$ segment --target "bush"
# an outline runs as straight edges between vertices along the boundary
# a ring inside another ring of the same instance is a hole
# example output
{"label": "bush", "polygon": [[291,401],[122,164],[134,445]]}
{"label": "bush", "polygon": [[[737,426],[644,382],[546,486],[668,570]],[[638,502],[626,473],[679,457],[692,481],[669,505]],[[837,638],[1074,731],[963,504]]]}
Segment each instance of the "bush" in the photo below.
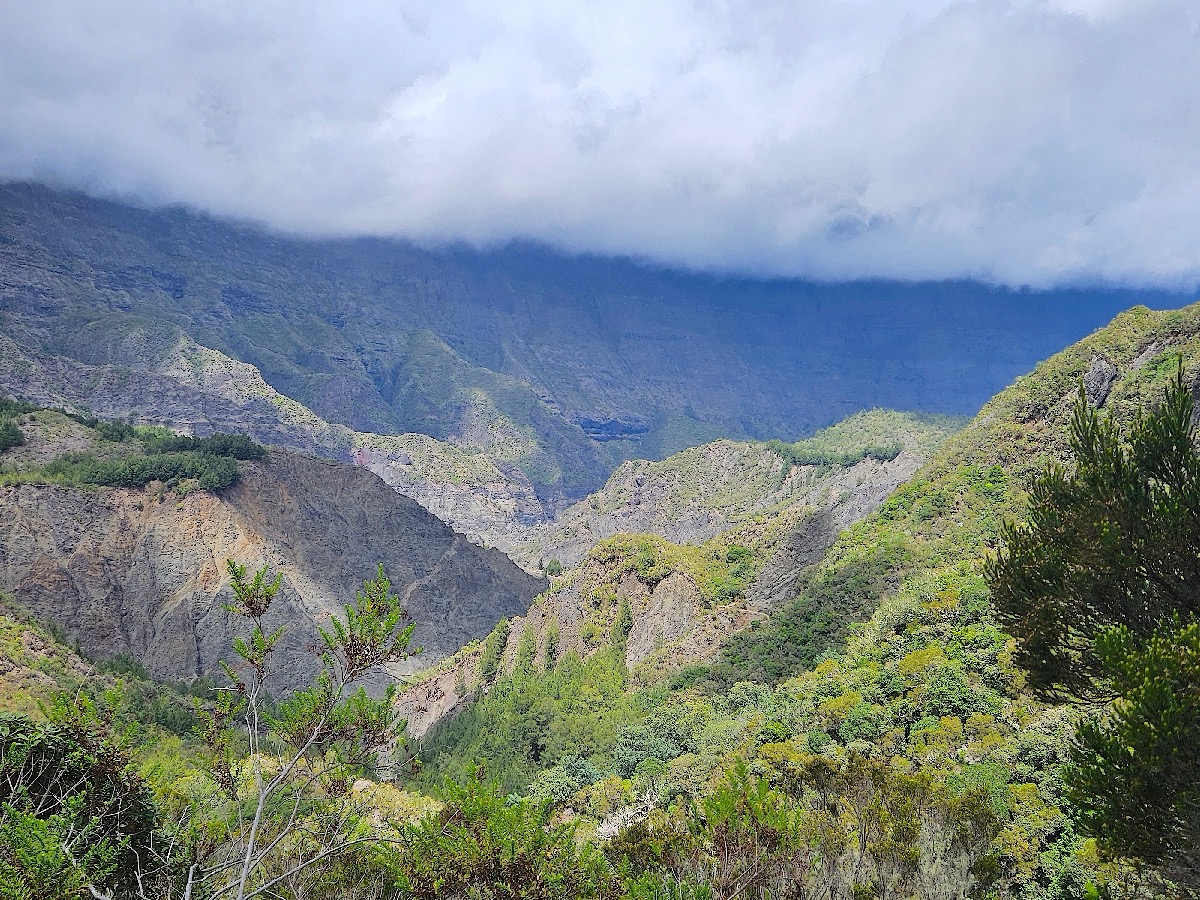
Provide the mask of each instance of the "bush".
{"label": "bush", "polygon": [[198,453],[241,460],[255,460],[263,458],[266,450],[244,434],[219,433],[202,438],[166,433],[162,430],[155,429],[143,431],[140,439],[149,454],[162,454],[186,452]]}
{"label": "bush", "polygon": [[195,479],[201,489],[216,492],[226,489],[236,482],[238,475],[237,463],[231,458],[196,452],[168,452],[158,454],[130,457],[118,460],[102,460],[90,454],[68,454],[48,464],[41,470],[43,474],[67,483],[132,488],[143,487],[153,481],[160,481],[172,487],[187,479]]}
{"label": "bush", "polygon": [[68,702],[61,698],[50,711],[54,721],[44,724],[16,714],[0,717],[0,847],[0,883],[5,891],[0,897],[36,896],[53,898],[85,895],[88,884],[124,897],[132,894],[138,874],[149,877],[146,866],[157,826],[157,814],[149,789],[130,769],[127,747],[110,733],[104,716],[89,701]]}
{"label": "bush", "polygon": [[13,422],[6,422],[0,422],[0,453],[10,448],[22,445],[24,442],[24,437],[20,428]]}
{"label": "bush", "polygon": [[620,895],[618,885],[605,857],[592,845],[578,843],[573,824],[550,824],[547,805],[522,801],[509,804],[495,786],[474,779],[464,785],[448,784],[444,809],[404,828],[401,842],[379,850],[382,864],[392,873],[393,887],[412,900],[433,900],[445,897],[520,897],[529,900],[566,900],[570,898],[614,898]]}

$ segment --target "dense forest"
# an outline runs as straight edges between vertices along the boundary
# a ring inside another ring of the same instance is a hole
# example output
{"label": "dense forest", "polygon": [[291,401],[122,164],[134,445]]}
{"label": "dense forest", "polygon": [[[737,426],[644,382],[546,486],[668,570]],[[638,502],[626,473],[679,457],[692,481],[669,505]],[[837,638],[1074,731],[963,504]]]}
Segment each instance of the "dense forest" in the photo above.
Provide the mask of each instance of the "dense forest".
{"label": "dense forest", "polygon": [[[280,635],[263,624],[279,580],[229,562],[233,614],[244,626],[224,683],[154,684],[130,660],[84,661],[13,606],[0,621],[5,715],[0,724],[0,898],[64,897],[661,898],[1117,898],[1200,894],[1197,761],[1200,757],[1200,636],[1196,568],[1200,553],[1200,471],[1193,386],[1200,371],[1200,306],[1165,314],[1136,308],[1001,392],[873,515],[841,534],[789,601],[726,639],[708,663],[664,669],[626,666],[630,610],[597,590],[596,630],[587,646],[562,650],[549,634],[500,626],[482,644],[473,703],[418,741],[407,741],[391,695],[362,690],[370,674],[409,655],[411,630],[384,571],[375,572],[313,647],[321,674],[295,695],[274,698],[267,688]],[[726,539],[685,549],[649,537],[627,536],[599,546],[585,564],[648,583],[686,576],[713,605],[737,595],[761,565],[752,547]],[[193,453],[152,443],[145,453]]]}

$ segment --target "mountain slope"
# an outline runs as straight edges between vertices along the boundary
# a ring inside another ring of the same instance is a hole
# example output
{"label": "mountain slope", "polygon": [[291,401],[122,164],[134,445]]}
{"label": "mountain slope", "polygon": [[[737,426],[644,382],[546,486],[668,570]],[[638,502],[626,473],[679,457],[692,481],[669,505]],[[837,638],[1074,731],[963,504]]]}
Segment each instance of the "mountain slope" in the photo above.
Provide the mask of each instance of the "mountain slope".
{"label": "mountain slope", "polygon": [[[137,657],[154,675],[176,679],[213,674],[228,655],[234,622],[225,609],[229,593],[224,561],[230,557],[252,568],[267,564],[284,577],[273,615],[274,624],[288,623],[284,646],[293,665],[316,636],[315,625],[354,596],[355,589],[382,563],[417,624],[415,643],[426,646],[429,661],[453,652],[463,644],[487,633],[498,619],[522,612],[544,583],[518,569],[501,552],[477,547],[364,469],[273,450],[263,462],[240,462],[241,478],[219,494],[193,490],[182,496],[153,483],[142,489],[77,486],[20,473],[0,478],[0,589],[39,619],[55,622],[88,653],[101,659],[120,652]],[[35,454],[49,441],[57,450],[97,446],[94,434],[57,413],[44,412],[25,416],[21,427],[30,437],[20,453]],[[303,671],[284,672],[285,683],[294,683]]]}
{"label": "mountain slope", "polygon": [[[605,698],[604,729],[589,729],[577,706],[587,687],[556,680],[557,695],[540,689],[536,669],[525,668],[491,707],[494,720],[535,730],[528,746],[544,749],[537,765],[508,761],[534,793],[545,791],[594,821],[650,792],[624,819],[649,816],[647,847],[667,838],[686,805],[666,814],[654,805],[710,792],[739,761],[785,795],[807,784],[805,773],[847,773],[865,765],[962,792],[971,786],[982,790],[996,823],[975,856],[950,881],[961,892],[989,881],[997,894],[1040,900],[1083,896],[1091,885],[1123,877],[1120,869],[1100,866],[1095,846],[1073,829],[1058,772],[1066,757],[1078,708],[1040,704],[1025,691],[1023,674],[1013,665],[1011,639],[995,624],[982,563],[998,542],[1003,518],[1023,515],[1026,488],[1048,462],[1066,460],[1071,410],[1081,381],[1090,401],[1121,419],[1160,397],[1181,355],[1190,381],[1200,387],[1200,304],[1161,314],[1138,307],[1117,317],[1108,327],[1046,361],[995,398],[875,513],[843,533],[803,580],[795,597],[755,627],[733,634],[713,664],[682,673],[671,692],[644,692],[635,703]],[[436,743],[442,772],[462,765],[457,751],[487,738],[465,718]],[[828,784],[824,801],[853,815],[856,781]],[[536,704],[538,725],[521,719],[522,701]],[[846,637],[835,641],[837,625],[859,620]]]}
{"label": "mountain slope", "polygon": [[[874,410],[856,414],[793,446],[721,440],[690,448],[659,461],[635,460],[621,464],[601,490],[563,511],[555,520],[531,528],[526,542],[515,549],[514,557],[526,563],[555,559],[568,566],[577,564],[596,542],[620,533],[651,533],[676,543],[702,543],[751,518],[781,512],[790,506],[827,507],[837,528],[848,527],[915,471],[942,441],[965,423],[965,419]],[[810,457],[803,463],[796,463],[794,457],[803,451]]]}
{"label": "mountain slope", "polygon": [[223,431],[245,433],[258,442],[364,466],[463,533],[479,541],[509,549],[524,526],[545,522],[553,511],[543,508],[530,481],[518,470],[475,448],[464,448],[420,434],[379,435],[329,423],[298,402],[275,391],[256,368],[198,344],[176,330],[174,343],[163,342],[151,353],[140,330],[128,335],[129,355],[138,357],[136,366],[90,365],[65,357],[35,352],[0,334],[0,391],[43,406],[83,410],[102,417],[162,426],[197,436]]}
{"label": "mountain slope", "polygon": [[1033,362],[1098,325],[1114,311],[1139,301],[1171,306],[1176,297],[1116,291],[1013,292],[966,283],[926,285],[763,282],[661,272],[624,261],[566,257],[524,246],[488,253],[455,249],[428,251],[395,241],[301,241],[172,209],[153,212],[25,184],[0,184],[0,330],[23,347],[92,364],[138,365],[141,358],[175,344],[179,328],[199,344],[257,367],[269,385],[331,422],[378,433],[417,432],[481,449],[521,470],[544,500],[575,499],[596,488],[620,459],[658,456],[717,437],[798,438],[863,408],[874,406],[965,413]]}
{"label": "mountain slope", "polygon": [[[420,737],[441,718],[460,709],[498,673],[513,672],[528,641],[547,666],[569,651],[585,659],[609,648],[613,621],[627,614],[629,631],[621,637],[620,665],[643,683],[658,681],[667,673],[710,660],[730,633],[742,629],[791,596],[804,573],[843,530],[878,507],[962,422],[952,417],[926,417],[876,410],[857,415],[792,448],[722,441],[683,451],[660,462],[632,461],[621,466],[602,491],[568,509],[558,521],[529,530],[537,537],[521,548],[525,560],[555,558],[572,566],[523,616],[504,623],[487,640],[495,646],[471,646],[406,691],[400,702],[414,735]],[[810,463],[795,466],[787,456],[809,451]],[[835,462],[818,464],[814,446]]]}

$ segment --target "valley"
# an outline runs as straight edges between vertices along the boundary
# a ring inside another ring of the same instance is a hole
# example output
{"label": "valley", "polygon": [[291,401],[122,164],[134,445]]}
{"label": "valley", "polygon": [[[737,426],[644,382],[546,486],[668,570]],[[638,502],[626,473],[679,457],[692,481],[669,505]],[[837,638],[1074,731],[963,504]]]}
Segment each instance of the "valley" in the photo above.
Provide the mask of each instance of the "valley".
{"label": "valley", "polygon": [[[489,253],[378,242],[305,242],[176,210],[150,211],[9,183],[0,232],[0,698],[15,723],[107,747],[122,727],[132,736],[118,766],[164,809],[226,822],[226,837],[188,852],[237,853],[254,844],[227,803],[253,797],[263,773],[308,767],[292,802],[315,810],[302,839],[283,816],[260,875],[311,840],[327,842],[373,880],[355,896],[434,897],[456,876],[498,886],[486,863],[511,851],[525,883],[572,884],[581,897],[760,897],[1002,897],[1067,900],[1189,888],[1187,871],[1124,856],[1083,823],[1068,782],[1091,705],[1037,691],[1019,663],[1013,614],[993,601],[991,567],[1036,509],[1047,467],[1072,465],[1089,409],[1118,431],[1156,408],[1172,383],[1192,397],[1200,368],[1200,306],[1153,312],[1128,291],[1028,294],[979,286],[742,284],[518,247]],[[336,888],[289,889],[294,897],[340,897],[351,877],[322,868]],[[1007,383],[972,418],[965,415],[988,382]],[[1131,307],[1088,335],[1105,303]],[[685,303],[709,304],[694,323],[679,312]]]}

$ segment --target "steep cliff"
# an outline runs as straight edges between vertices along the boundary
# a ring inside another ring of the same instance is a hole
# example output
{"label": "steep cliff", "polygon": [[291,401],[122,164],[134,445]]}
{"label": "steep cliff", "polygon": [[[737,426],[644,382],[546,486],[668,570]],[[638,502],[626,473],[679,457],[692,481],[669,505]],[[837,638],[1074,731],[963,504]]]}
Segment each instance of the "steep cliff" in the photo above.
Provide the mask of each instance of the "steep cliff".
{"label": "steep cliff", "polygon": [[283,642],[288,665],[280,674],[282,688],[305,674],[304,660],[318,624],[349,599],[381,562],[417,624],[414,643],[426,647],[423,666],[488,632],[499,618],[523,612],[544,582],[519,570],[501,552],[476,546],[363,469],[276,450],[262,463],[241,463],[241,480],[218,496],[201,490],[182,497],[152,487],[136,490],[21,483],[0,486],[0,589],[38,618],[55,622],[90,655],[101,658],[124,652],[139,658],[154,675],[185,679],[216,672],[236,629],[224,607],[229,597],[224,561],[230,557],[252,567],[267,565],[283,574],[283,587],[272,611],[272,622],[288,626]]}

